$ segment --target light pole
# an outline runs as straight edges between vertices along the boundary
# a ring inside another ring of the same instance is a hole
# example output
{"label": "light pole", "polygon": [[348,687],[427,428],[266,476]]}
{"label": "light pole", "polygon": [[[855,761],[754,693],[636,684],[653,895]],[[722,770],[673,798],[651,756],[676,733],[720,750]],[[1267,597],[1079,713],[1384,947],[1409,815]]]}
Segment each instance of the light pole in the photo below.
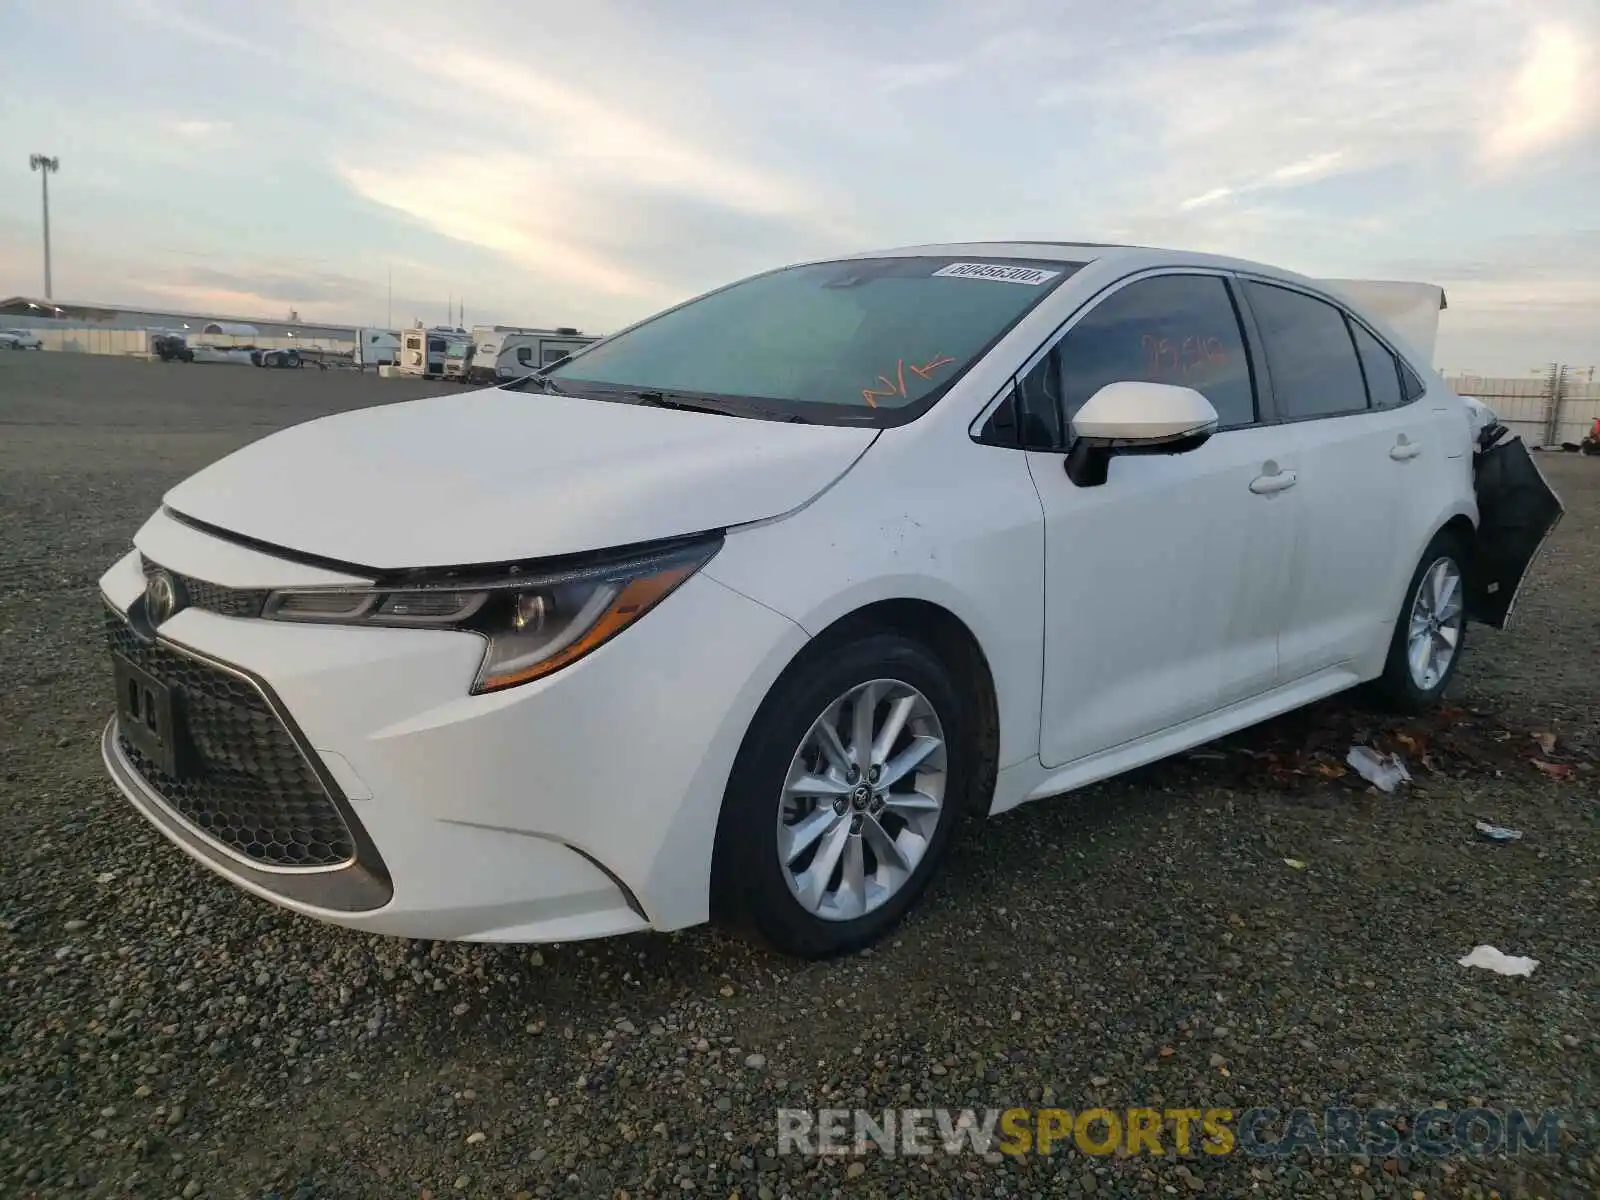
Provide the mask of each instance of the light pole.
{"label": "light pole", "polygon": [[53,300],[51,270],[51,253],[50,242],[48,178],[51,173],[59,171],[59,158],[46,156],[41,154],[31,154],[30,159],[30,169],[41,173],[42,193],[44,264],[44,292],[46,301]]}

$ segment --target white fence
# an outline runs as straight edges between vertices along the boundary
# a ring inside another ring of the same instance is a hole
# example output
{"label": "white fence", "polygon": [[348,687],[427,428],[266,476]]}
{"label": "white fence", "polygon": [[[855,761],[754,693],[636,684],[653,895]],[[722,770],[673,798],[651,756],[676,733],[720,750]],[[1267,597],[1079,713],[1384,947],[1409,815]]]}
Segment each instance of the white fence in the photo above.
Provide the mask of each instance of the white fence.
{"label": "white fence", "polygon": [[[47,326],[35,323],[29,330],[40,338],[44,351],[120,356],[150,357],[152,339],[158,331],[143,329],[109,328],[104,326],[51,324]],[[355,340],[335,338],[279,337],[188,333],[185,338],[191,346],[207,346],[221,348],[298,349],[310,358],[333,362],[340,358],[353,358]]]}
{"label": "white fence", "polygon": [[1528,378],[1498,378],[1475,376],[1457,376],[1446,380],[1458,394],[1476,397],[1493,409],[1502,422],[1520,436],[1527,445],[1553,448],[1581,441],[1600,415],[1600,383],[1576,377],[1570,368],[1555,363],[1543,376]]}
{"label": "white fence", "polygon": [[150,333],[145,330],[118,329],[85,326],[68,328],[35,328],[31,331],[38,336],[44,350],[49,351],[111,355],[148,355],[150,351]]}

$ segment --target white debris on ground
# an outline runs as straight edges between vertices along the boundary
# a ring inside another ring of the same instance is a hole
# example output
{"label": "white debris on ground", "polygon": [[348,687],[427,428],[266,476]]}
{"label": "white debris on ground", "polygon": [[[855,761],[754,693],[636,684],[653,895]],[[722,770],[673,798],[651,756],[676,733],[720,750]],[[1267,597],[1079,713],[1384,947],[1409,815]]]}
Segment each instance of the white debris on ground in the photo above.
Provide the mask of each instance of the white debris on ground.
{"label": "white debris on ground", "polygon": [[1402,783],[1411,783],[1411,777],[1402,759],[1397,754],[1383,755],[1366,746],[1354,746],[1348,751],[1346,762],[1364,778],[1385,793],[1391,793]]}
{"label": "white debris on ground", "polygon": [[1479,945],[1468,955],[1458,960],[1459,965],[1484,969],[1506,976],[1530,976],[1539,963],[1531,957],[1510,956],[1489,945]]}

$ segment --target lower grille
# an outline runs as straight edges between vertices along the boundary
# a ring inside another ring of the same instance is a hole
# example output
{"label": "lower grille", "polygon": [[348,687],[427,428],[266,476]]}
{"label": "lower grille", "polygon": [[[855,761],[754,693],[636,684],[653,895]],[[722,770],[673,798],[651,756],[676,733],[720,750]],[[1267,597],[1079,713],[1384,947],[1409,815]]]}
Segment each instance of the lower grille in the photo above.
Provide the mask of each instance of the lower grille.
{"label": "lower grille", "polygon": [[118,745],[130,764],[173,812],[211,841],[245,860],[268,868],[311,869],[342,866],[354,860],[357,848],[350,828],[307,757],[261,691],[251,681],[160,642],[140,638],[121,615],[108,608],[105,626],[110,649],[167,687],[173,695],[174,737],[182,743],[178,776],[168,775],[121,734]]}

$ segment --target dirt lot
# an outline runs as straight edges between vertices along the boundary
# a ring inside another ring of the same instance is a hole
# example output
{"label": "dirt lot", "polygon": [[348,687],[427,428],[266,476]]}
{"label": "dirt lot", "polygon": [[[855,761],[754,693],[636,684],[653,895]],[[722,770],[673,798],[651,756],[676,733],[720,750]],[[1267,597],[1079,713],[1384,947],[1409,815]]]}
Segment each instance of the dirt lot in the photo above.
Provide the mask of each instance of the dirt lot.
{"label": "dirt lot", "polygon": [[[1600,462],[1553,454],[1543,461],[1570,509],[1507,635],[1478,629],[1448,710],[1400,725],[1334,703],[1251,731],[1217,748],[970,830],[904,930],[874,953],[828,966],[794,966],[710,930],[541,949],[436,945],[359,936],[286,914],[217,880],[162,841],[103,781],[96,746],[109,704],[94,584],[171,483],[237,445],[321,413],[443,389],[346,375],[0,354],[0,1195],[186,1196],[1162,1196],[1594,1196],[1600,1193],[1600,815],[1595,710],[1600,690]],[[1371,1108],[1414,1111],[1432,1104],[1566,1112],[1558,1152],[1476,1160],[1215,1157],[963,1156],[820,1158],[775,1154],[779,1107]],[[1399,798],[1367,790],[1337,766],[1354,737],[1405,752],[1418,782]],[[1505,979],[1455,963],[1479,942],[1540,960],[1532,978]],[[1525,830],[1522,842],[1496,846],[1473,833],[1478,816]]]}

